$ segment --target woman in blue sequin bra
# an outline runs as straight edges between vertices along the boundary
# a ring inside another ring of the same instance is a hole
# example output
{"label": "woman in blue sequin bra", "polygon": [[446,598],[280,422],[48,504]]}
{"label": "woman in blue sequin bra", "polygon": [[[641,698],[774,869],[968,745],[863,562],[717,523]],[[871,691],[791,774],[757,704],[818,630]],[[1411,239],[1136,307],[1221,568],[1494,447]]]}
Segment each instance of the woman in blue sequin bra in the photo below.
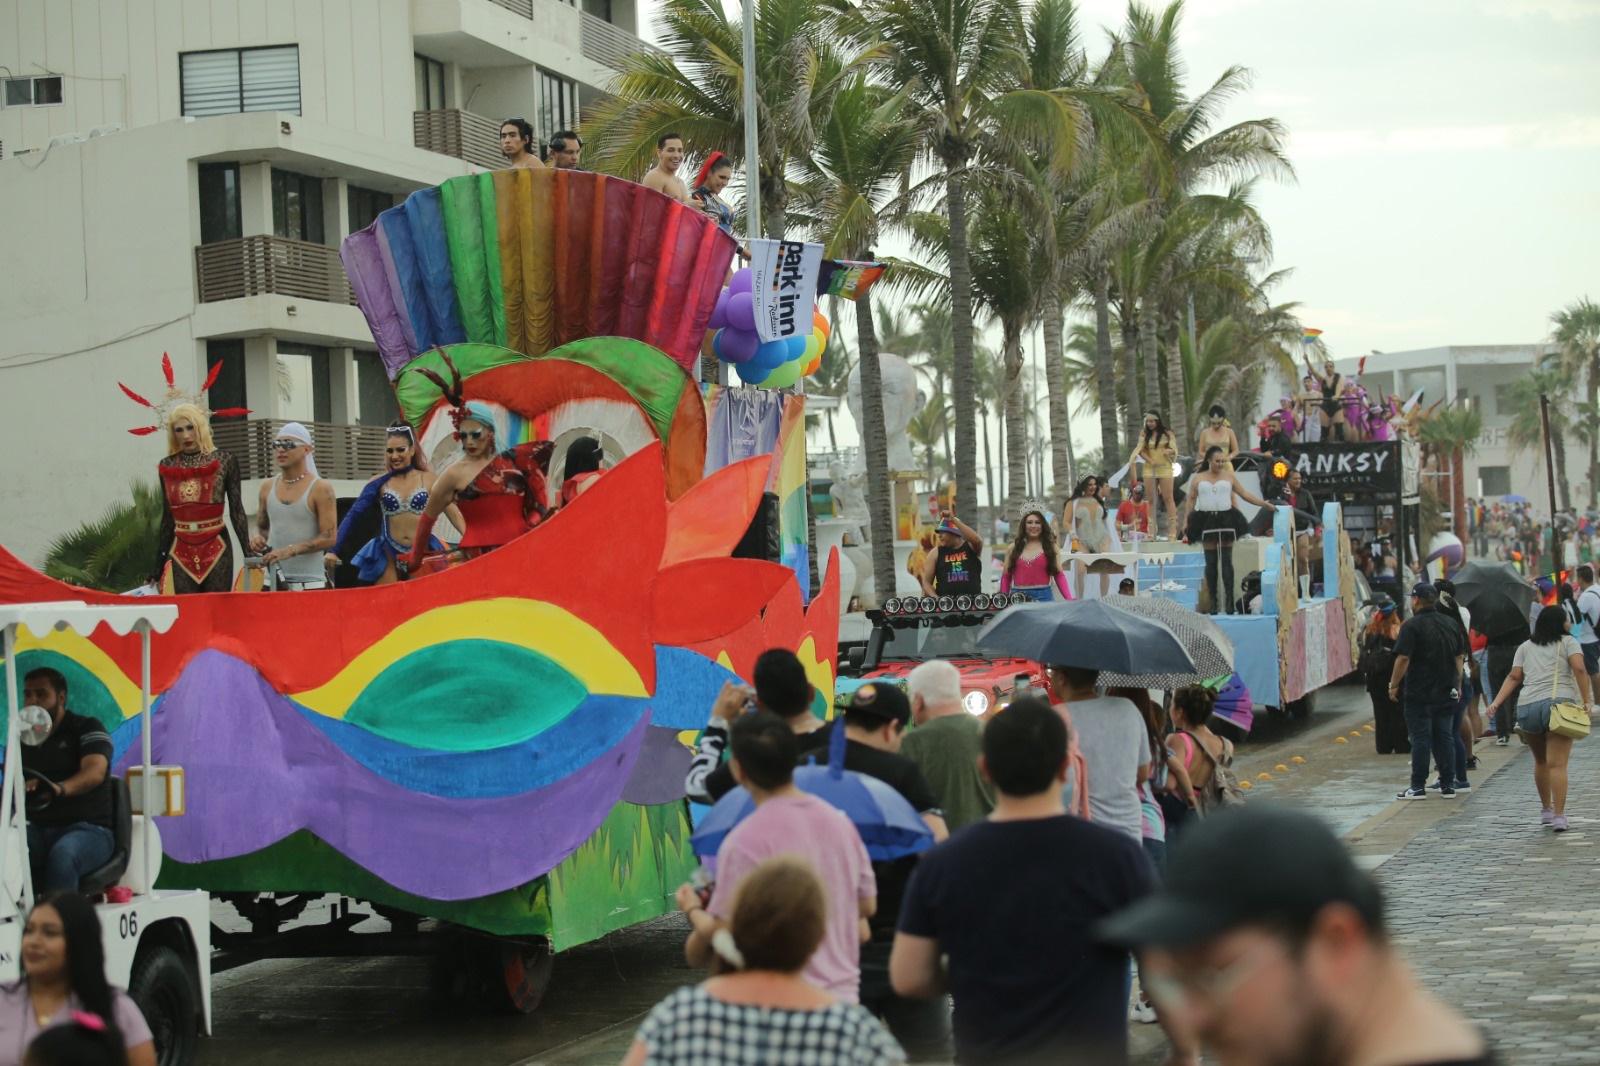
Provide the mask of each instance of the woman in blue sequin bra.
{"label": "woman in blue sequin bra", "polygon": [[[349,557],[363,583],[384,584],[396,581],[395,559],[410,552],[419,520],[426,507],[435,478],[417,447],[411,426],[402,422],[389,426],[385,449],[387,471],[370,481],[340,524],[336,545],[325,557],[330,569]],[[347,554],[362,517],[377,506],[382,525],[379,535],[368,541],[351,557]],[[466,525],[458,509],[453,504],[445,510],[452,524],[461,531]],[[430,536],[430,549],[443,551],[445,545]]]}

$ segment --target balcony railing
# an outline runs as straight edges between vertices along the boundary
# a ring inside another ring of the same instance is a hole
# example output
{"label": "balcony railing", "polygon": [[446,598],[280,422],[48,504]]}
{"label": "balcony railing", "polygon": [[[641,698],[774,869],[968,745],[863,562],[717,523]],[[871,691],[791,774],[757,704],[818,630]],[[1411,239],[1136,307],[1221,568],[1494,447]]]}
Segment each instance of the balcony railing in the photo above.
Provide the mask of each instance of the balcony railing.
{"label": "balcony railing", "polygon": [[[366,480],[385,469],[385,427],[319,423],[307,423],[314,443],[314,455],[320,477],[342,480]],[[216,445],[232,454],[239,461],[242,477],[247,480],[274,476],[277,472],[272,444],[286,420],[251,419],[242,421],[220,420],[211,427]]]}
{"label": "balcony railing", "polygon": [[491,0],[491,2],[525,18],[532,19],[534,0]]}
{"label": "balcony railing", "polygon": [[581,12],[581,50],[584,57],[620,73],[625,67],[627,58],[635,52],[662,52],[662,50],[645,42],[633,34],[613,24],[586,12]]}
{"label": "balcony railing", "polygon": [[201,245],[195,251],[199,303],[204,303],[264,294],[275,294],[345,304],[356,302],[335,247],[273,236],[259,235]]}
{"label": "balcony railing", "polygon": [[469,112],[456,109],[414,111],[414,143],[416,147],[467,161],[487,169],[503,168],[506,164],[499,147],[499,124],[494,120]]}

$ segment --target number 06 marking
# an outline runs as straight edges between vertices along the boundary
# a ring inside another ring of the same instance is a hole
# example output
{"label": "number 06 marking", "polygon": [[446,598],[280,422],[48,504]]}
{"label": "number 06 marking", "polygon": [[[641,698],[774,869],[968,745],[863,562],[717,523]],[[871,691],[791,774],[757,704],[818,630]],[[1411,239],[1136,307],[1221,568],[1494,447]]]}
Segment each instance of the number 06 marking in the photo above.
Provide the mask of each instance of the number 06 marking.
{"label": "number 06 marking", "polygon": [[119,934],[121,939],[137,938],[138,932],[138,916],[136,912],[128,912],[119,917]]}

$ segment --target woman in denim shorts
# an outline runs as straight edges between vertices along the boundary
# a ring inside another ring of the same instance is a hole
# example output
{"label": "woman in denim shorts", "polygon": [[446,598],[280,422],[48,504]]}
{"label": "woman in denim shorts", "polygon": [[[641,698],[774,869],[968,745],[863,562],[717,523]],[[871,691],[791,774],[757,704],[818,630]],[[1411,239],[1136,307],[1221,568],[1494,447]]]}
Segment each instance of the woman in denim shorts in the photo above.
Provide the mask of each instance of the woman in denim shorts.
{"label": "woman in denim shorts", "polygon": [[1534,776],[1541,803],[1541,823],[1563,833],[1567,828],[1566,806],[1568,781],[1566,773],[1573,739],[1549,732],[1550,709],[1554,702],[1576,702],[1587,708],[1591,702],[1589,680],[1580,646],[1568,633],[1569,617],[1560,606],[1547,606],[1538,614],[1532,638],[1517,649],[1512,669],[1490,708],[1496,712],[1519,687],[1523,690],[1517,701],[1517,728],[1535,756]]}

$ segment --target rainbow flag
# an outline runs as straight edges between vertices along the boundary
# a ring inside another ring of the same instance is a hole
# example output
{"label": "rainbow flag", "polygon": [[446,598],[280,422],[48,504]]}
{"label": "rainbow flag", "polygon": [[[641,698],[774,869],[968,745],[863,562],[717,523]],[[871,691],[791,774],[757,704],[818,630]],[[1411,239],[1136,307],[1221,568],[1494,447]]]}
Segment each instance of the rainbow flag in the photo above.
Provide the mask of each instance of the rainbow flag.
{"label": "rainbow flag", "polygon": [[886,273],[889,264],[878,262],[859,262],[827,259],[823,261],[818,282],[818,296],[837,296],[854,302]]}
{"label": "rainbow flag", "polygon": [[1303,329],[1303,343],[1310,343],[1322,335],[1323,331],[1319,329],[1309,328]]}
{"label": "rainbow flag", "polygon": [[793,395],[786,400],[768,488],[779,498],[779,529],[781,549],[781,562],[795,570],[804,599],[809,602],[809,549],[807,533],[807,473],[804,424],[804,395]]}

